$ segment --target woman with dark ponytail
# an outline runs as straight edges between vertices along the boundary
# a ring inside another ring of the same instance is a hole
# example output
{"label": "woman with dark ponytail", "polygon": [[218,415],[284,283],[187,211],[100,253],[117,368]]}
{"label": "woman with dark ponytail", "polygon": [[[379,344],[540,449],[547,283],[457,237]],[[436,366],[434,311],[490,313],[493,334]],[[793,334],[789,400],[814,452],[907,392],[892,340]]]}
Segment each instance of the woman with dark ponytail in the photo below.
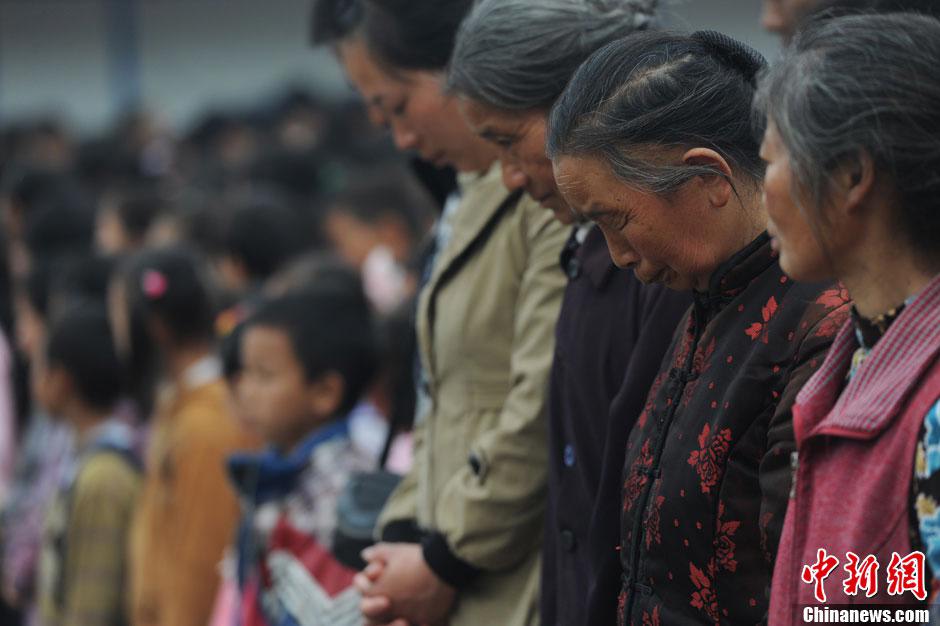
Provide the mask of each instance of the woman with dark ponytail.
{"label": "woman with dark ponytail", "polygon": [[638,33],[601,48],[579,69],[550,114],[547,147],[562,195],[579,214],[598,223],[616,264],[633,269],[640,280],[692,293],[693,306],[680,326],[626,445],[622,490],[620,559],[623,568],[619,612],[620,624],[753,624],[766,620],[768,588],[790,486],[790,455],[793,449],[791,407],[796,393],[820,363],[848,309],[845,293],[835,284],[800,285],[783,274],[767,235],[761,183],[764,170],[752,124],[751,102],[764,60],[757,52],[719,33]]}
{"label": "woman with dark ponytail", "polygon": [[459,112],[457,99],[444,91],[447,69],[459,25],[473,6],[473,0],[319,0],[314,17],[314,40],[332,44],[348,76],[365,100],[374,121],[388,127],[399,150],[419,153],[432,163],[453,165],[459,172],[460,191],[438,225],[438,253],[419,298],[416,323],[424,380],[416,418],[414,467],[391,496],[377,525],[383,542],[364,553],[369,565],[357,579],[366,617],[380,624],[399,618],[415,624],[530,626],[539,623],[537,600],[547,464],[545,416],[546,392],[554,345],[553,334],[566,278],[557,263],[567,233],[548,211],[521,191],[504,188],[496,149],[473,133]]}

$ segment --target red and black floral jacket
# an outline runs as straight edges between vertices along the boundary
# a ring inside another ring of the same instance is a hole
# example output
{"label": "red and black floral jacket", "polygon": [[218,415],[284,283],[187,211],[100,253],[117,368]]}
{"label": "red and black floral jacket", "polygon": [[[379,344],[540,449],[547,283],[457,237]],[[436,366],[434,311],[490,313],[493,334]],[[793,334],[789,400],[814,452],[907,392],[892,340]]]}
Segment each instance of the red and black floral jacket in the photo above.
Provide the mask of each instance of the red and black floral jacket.
{"label": "red and black floral jacket", "polygon": [[819,365],[849,311],[848,294],[837,285],[796,284],[782,272],[764,234],[714,272],[708,293],[694,293],[694,304],[679,329],[627,444],[621,518],[621,555],[623,583],[619,609],[621,625],[754,624],[765,622],[773,561],[786,510],[791,481],[791,453],[795,450],[790,409],[799,390]]}

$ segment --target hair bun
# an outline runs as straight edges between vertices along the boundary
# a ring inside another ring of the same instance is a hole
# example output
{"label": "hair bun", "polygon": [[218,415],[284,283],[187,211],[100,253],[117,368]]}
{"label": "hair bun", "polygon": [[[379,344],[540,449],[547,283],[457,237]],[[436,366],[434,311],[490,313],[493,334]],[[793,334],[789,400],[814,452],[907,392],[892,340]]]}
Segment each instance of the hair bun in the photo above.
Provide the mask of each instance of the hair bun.
{"label": "hair bun", "polygon": [[721,32],[709,30],[694,32],[691,37],[705,46],[709,52],[729,66],[742,72],[749,83],[756,83],[757,74],[768,65],[763,55],[753,48]]}
{"label": "hair bun", "polygon": [[629,18],[630,23],[626,25],[637,30],[641,30],[649,26],[656,16],[659,0],[590,0],[586,3],[599,13],[612,19]]}

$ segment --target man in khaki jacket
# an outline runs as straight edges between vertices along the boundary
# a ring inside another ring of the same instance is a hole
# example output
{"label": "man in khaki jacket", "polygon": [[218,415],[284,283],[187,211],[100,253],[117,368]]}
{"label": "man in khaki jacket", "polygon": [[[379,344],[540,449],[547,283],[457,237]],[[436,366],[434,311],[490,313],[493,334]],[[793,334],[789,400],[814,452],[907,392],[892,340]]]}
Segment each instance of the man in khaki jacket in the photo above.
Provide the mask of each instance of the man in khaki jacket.
{"label": "man in khaki jacket", "polygon": [[[565,282],[558,259],[566,237],[565,229],[531,199],[506,192],[498,164],[484,175],[461,175],[462,201],[449,223],[453,234],[438,256],[430,281],[420,295],[417,324],[422,364],[426,373],[429,405],[417,418],[414,466],[389,501],[379,523],[379,536],[388,543],[378,545],[368,553],[380,593],[383,585],[389,590],[391,613],[417,621],[426,605],[452,606],[447,623],[456,626],[528,626],[538,624],[537,599],[547,464],[546,389],[553,354],[554,330]],[[419,557],[434,575],[424,589],[395,590],[416,583],[406,572]]]}

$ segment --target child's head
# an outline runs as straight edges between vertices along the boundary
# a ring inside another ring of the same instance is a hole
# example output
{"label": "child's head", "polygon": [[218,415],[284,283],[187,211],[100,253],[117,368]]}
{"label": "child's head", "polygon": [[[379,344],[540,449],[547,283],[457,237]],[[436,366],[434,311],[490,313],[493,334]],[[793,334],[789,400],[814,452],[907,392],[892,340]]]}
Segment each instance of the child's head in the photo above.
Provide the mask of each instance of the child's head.
{"label": "child's head", "polygon": [[214,265],[225,289],[233,293],[241,294],[258,285],[279,270],[283,264],[297,254],[301,247],[301,235],[303,228],[297,215],[279,198],[274,193],[242,200],[233,207],[225,207],[228,213],[221,221],[221,232],[213,248]]}
{"label": "child's head", "polygon": [[44,349],[34,364],[33,379],[33,392],[36,399],[49,414],[70,419],[76,409],[81,409],[84,415],[110,413],[121,394],[121,369],[111,335],[106,309],[101,305],[84,304],[71,307],[52,323]]}
{"label": "child's head", "polygon": [[113,268],[113,260],[85,254],[66,254],[57,256],[46,256],[34,263],[26,274],[18,280],[14,292],[17,346],[25,357],[32,358],[44,346],[47,321],[76,302],[92,301],[104,306],[108,278]]}
{"label": "child's head", "polygon": [[433,204],[429,196],[417,183],[413,176],[403,168],[394,167],[377,173],[365,172],[355,176],[357,183],[338,195],[328,207],[324,217],[322,227],[330,243],[343,258],[360,269],[369,255],[378,245],[386,247],[400,264],[406,264],[429,229],[433,214]]}
{"label": "child's head", "polygon": [[[329,253],[313,252],[296,257],[264,283],[263,296],[269,300],[284,295],[313,289],[320,290],[324,288],[345,291],[351,296],[365,297],[362,281],[357,271],[337,257]],[[241,304],[220,314],[227,319],[217,320],[217,328],[222,336],[220,347],[224,374],[230,386],[235,389],[242,367],[240,350],[241,336],[246,322],[261,302],[251,302]],[[234,322],[235,326],[228,330],[224,325]],[[241,409],[237,406],[233,412],[241,414]]]}
{"label": "child's head", "polygon": [[147,189],[124,192],[114,192],[105,196],[96,214],[95,239],[96,248],[105,254],[121,254],[132,253],[140,249],[144,245],[151,226],[166,209],[166,202],[159,192]]}
{"label": "child's head", "polygon": [[305,254],[295,258],[265,283],[264,292],[267,297],[272,298],[294,292],[325,288],[334,288],[364,297],[365,293],[360,273],[347,262],[337,255],[330,252],[317,251]]}
{"label": "child's head", "polygon": [[127,368],[132,387],[144,413],[150,408],[147,393],[152,392],[157,377],[167,372],[161,371],[161,358],[173,350],[209,348],[213,341],[214,306],[208,285],[203,278],[197,258],[183,248],[166,248],[145,251],[129,259],[126,266],[112,278],[108,296],[110,317],[117,351]]}
{"label": "child's head", "polygon": [[27,218],[32,214],[49,207],[74,204],[78,196],[77,185],[69,176],[53,170],[34,168],[12,168],[0,183],[0,205],[5,229],[10,238],[15,240],[24,237]]}
{"label": "child's head", "polygon": [[356,405],[372,380],[376,367],[376,339],[368,304],[362,295],[325,287],[286,295],[267,302],[249,319],[242,334],[240,347],[242,366],[238,395],[245,413],[265,439],[280,449],[287,450],[298,444],[312,431],[331,420],[345,415]]}
{"label": "child's head", "polygon": [[84,253],[91,248],[94,226],[92,212],[80,203],[63,203],[44,206],[29,214],[25,220],[24,243],[25,255],[20,266],[28,270],[33,264],[51,256],[73,255]]}

